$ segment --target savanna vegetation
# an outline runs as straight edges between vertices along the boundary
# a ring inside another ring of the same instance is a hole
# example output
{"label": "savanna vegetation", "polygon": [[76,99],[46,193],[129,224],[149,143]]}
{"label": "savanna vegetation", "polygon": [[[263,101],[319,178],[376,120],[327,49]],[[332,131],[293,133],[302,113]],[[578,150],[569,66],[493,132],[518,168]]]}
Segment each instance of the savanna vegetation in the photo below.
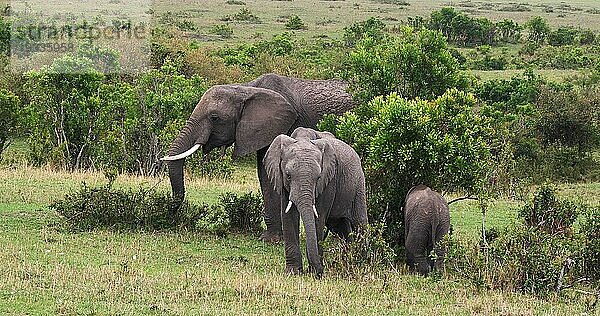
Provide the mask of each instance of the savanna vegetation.
{"label": "savanna vegetation", "polygon": [[[462,1],[448,8],[431,1],[321,1],[308,11],[308,1],[243,1],[155,3],[145,12],[154,18],[144,48],[149,68],[138,72],[122,72],[132,62],[101,40],[80,38],[73,52],[57,56],[28,55],[21,58],[43,65],[22,74],[10,60],[11,26],[19,18],[6,9],[0,19],[0,230],[0,266],[0,313],[7,314],[335,314],[433,313],[448,314],[596,314],[600,297],[600,164],[600,6],[592,1],[570,4],[539,0],[529,3]],[[164,164],[160,161],[201,96],[211,85],[249,81],[267,72],[313,79],[345,79],[358,107],[342,116],[328,116],[318,125],[349,144],[360,154],[367,181],[370,229],[348,245],[331,236],[325,243],[325,279],[284,275],[283,247],[258,241],[261,225],[261,198],[252,156],[234,162],[228,149],[186,161],[187,200],[180,206],[170,195]],[[447,252],[444,269],[424,279],[408,272],[403,263],[403,200],[410,186],[426,183],[450,199],[464,195],[478,199],[451,204],[452,233],[444,242]],[[133,27],[126,19],[111,19],[101,13],[92,21],[70,21],[80,26],[103,25],[115,32]],[[119,0],[107,5],[124,6]]]}

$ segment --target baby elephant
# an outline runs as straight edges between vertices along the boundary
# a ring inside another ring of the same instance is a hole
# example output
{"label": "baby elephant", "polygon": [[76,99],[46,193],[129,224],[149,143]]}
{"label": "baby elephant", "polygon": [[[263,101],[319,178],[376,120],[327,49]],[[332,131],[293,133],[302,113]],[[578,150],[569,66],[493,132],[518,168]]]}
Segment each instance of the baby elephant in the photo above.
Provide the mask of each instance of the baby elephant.
{"label": "baby elephant", "polygon": [[307,255],[310,269],[318,277],[322,276],[323,268],[321,259],[322,251],[319,243],[323,240],[325,227],[346,239],[351,232],[367,224],[365,182],[360,159],[352,148],[329,133],[324,133],[305,128],[298,128],[292,133],[292,137],[281,135],[277,136],[270,146],[263,160],[270,181],[281,200],[281,210],[287,273],[301,273],[303,269],[299,238],[299,221],[301,217],[305,228]]}
{"label": "baby elephant", "polygon": [[[410,269],[418,271],[422,275],[426,276],[434,269],[441,269],[445,250],[438,244],[449,231],[450,225],[450,217],[448,204],[440,194],[423,185],[419,185],[410,189],[406,197],[404,209],[405,231],[405,241],[406,261]],[[435,263],[430,256],[431,250],[435,250],[436,258]]]}

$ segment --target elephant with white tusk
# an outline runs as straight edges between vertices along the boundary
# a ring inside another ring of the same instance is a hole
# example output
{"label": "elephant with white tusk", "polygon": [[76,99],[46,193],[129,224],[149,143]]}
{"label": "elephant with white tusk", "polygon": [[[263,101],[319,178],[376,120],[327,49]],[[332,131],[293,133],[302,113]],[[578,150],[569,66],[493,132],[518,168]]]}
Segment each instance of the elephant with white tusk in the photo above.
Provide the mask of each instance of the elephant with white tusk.
{"label": "elephant with white tusk", "polygon": [[319,243],[324,239],[325,227],[347,240],[351,232],[361,229],[367,222],[365,180],[359,156],[349,145],[335,138],[331,134],[318,132],[308,128],[297,128],[290,137],[283,135],[277,136],[266,153],[264,161],[269,180],[280,198],[286,261],[286,272],[295,274],[303,271],[299,239],[299,222],[301,217],[305,227],[307,254],[310,269],[318,278],[323,274],[322,253]]}
{"label": "elephant with white tusk", "polygon": [[205,93],[191,114],[186,124],[172,144],[167,157],[161,159],[168,163],[170,181],[174,197],[182,201],[185,194],[183,168],[185,159],[200,148],[205,154],[216,148],[234,145],[233,157],[238,157],[253,153],[257,153],[257,170],[265,205],[264,216],[267,229],[260,238],[266,241],[277,241],[282,237],[279,199],[269,184],[262,161],[268,147],[276,136],[282,134],[289,134],[297,127],[315,127],[325,114],[341,114],[353,108],[352,96],[345,91],[347,86],[344,82],[336,80],[305,80],[286,77],[274,74],[266,74],[249,83],[214,86]]}

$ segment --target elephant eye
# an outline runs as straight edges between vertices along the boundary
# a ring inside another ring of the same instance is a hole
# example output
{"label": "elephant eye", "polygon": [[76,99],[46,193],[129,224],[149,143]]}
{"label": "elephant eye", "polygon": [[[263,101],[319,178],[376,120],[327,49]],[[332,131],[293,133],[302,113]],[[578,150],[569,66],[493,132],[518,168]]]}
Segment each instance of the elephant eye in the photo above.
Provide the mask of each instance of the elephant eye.
{"label": "elephant eye", "polygon": [[291,175],[289,174],[287,174],[286,177],[289,182],[291,179]]}
{"label": "elephant eye", "polygon": [[211,113],[210,115],[210,119],[212,122],[216,122],[219,121],[219,117],[218,114],[214,113]]}

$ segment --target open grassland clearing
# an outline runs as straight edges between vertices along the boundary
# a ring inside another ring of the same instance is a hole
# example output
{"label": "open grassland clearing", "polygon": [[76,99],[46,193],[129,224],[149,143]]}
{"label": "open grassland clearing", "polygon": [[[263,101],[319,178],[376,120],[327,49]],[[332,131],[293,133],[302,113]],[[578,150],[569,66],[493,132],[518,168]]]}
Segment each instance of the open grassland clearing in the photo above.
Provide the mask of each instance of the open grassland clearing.
{"label": "open grassland clearing", "polygon": [[[542,16],[549,20],[550,24],[558,26],[569,25],[578,25],[600,31],[600,2],[591,0],[570,2],[541,0],[532,1],[525,3],[517,3],[509,0],[487,1],[417,1],[413,0],[391,1],[358,0],[332,1],[295,0],[291,1],[254,0],[234,1],[214,1],[204,0],[196,1],[182,0],[170,1],[156,0],[153,6],[154,16],[158,23],[175,25],[179,24],[188,36],[207,40],[210,28],[220,24],[228,24],[234,29],[233,38],[226,40],[232,43],[252,40],[256,38],[269,38],[273,35],[286,31],[285,25],[291,16],[298,15],[305,23],[308,29],[295,32],[300,36],[307,38],[326,36],[340,38],[344,28],[356,22],[365,20],[371,17],[377,17],[383,20],[391,27],[410,17],[427,16],[433,11],[445,7],[450,6],[476,17],[485,17],[495,21],[511,19],[523,25],[534,16]],[[224,17],[237,15],[242,10],[249,10],[249,13],[257,17],[258,21],[223,21]],[[192,28],[187,30],[184,24]]]}

